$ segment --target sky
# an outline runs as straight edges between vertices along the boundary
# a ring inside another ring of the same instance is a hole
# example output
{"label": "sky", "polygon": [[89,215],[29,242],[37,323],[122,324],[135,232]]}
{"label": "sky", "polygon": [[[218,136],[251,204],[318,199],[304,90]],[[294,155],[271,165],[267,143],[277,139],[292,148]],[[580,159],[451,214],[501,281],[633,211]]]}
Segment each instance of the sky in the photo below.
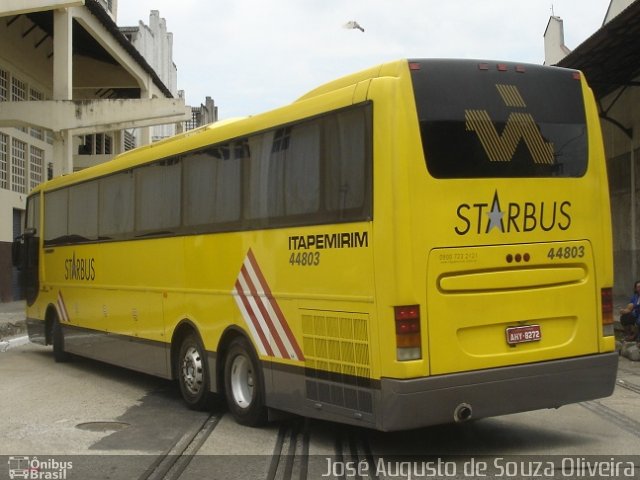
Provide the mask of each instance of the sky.
{"label": "sky", "polygon": [[[218,107],[220,119],[257,114],[287,104],[323,83],[378,64],[403,58],[470,58],[540,63],[544,61],[543,35],[552,12],[563,19],[566,45],[573,50],[601,27],[610,0],[179,0],[118,0],[118,26],[137,26],[139,19],[148,25],[150,10],[157,10],[166,21],[168,31],[173,33],[173,58],[178,74],[178,89],[185,91],[187,105],[198,106],[209,95]],[[353,19],[366,30],[347,29],[342,26]]]}

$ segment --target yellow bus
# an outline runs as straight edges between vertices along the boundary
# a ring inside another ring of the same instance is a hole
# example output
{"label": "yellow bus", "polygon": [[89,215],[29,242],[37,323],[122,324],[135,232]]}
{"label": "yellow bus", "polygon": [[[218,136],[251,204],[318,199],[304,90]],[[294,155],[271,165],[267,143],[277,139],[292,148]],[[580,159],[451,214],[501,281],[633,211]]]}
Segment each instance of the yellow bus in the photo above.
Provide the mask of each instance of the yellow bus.
{"label": "yellow bus", "polygon": [[505,62],[433,59],[395,61],[322,85],[288,106],[247,118],[216,123],[124,154],[107,163],[49,181],[28,196],[25,231],[15,244],[15,260],[27,277],[29,335],[32,342],[52,345],[56,361],[73,353],[177,381],[186,404],[193,408],[206,408],[212,394],[225,395],[231,414],[242,424],[259,425],[277,411],[385,430],[398,430],[559,406],[611,395],[617,368],[612,321],[612,244],[606,168],[596,103],[582,73],[573,70]]}

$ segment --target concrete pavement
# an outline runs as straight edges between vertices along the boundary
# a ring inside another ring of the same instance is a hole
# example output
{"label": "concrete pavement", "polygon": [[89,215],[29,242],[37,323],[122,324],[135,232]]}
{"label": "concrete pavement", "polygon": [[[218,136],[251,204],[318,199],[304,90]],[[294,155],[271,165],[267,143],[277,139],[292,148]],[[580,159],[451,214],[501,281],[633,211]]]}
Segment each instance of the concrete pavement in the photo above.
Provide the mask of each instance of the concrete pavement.
{"label": "concrete pavement", "polygon": [[11,348],[28,343],[26,327],[26,315],[25,310],[26,306],[25,301],[14,301],[16,302],[0,303],[0,353],[6,351]]}
{"label": "concrete pavement", "polygon": [[26,307],[25,301],[13,301],[15,302],[0,303],[0,340],[12,337],[26,335],[26,315],[25,311]]}

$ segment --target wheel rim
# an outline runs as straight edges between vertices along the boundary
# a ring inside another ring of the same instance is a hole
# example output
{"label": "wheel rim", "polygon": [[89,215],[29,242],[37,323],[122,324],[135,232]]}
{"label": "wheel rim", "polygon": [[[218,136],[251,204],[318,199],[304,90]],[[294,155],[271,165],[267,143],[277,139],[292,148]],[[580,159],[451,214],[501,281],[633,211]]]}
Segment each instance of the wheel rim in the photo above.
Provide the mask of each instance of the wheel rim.
{"label": "wheel rim", "polygon": [[241,408],[248,408],[253,400],[254,386],[255,385],[253,368],[249,359],[242,355],[237,355],[232,362],[230,383],[234,401]]}
{"label": "wheel rim", "polygon": [[186,350],[182,363],[182,377],[183,383],[190,394],[197,395],[201,390],[204,378],[204,369],[201,355],[195,347],[191,346]]}

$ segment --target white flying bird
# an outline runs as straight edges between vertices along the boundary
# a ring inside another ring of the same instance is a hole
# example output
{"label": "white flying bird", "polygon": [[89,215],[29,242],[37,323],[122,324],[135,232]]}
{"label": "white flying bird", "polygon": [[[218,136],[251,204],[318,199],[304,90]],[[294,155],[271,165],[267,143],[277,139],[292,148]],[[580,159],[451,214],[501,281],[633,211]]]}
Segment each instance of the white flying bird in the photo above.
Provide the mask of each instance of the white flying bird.
{"label": "white flying bird", "polygon": [[348,21],[343,27],[343,28],[350,29],[357,29],[363,32],[365,31],[364,28],[355,21]]}

